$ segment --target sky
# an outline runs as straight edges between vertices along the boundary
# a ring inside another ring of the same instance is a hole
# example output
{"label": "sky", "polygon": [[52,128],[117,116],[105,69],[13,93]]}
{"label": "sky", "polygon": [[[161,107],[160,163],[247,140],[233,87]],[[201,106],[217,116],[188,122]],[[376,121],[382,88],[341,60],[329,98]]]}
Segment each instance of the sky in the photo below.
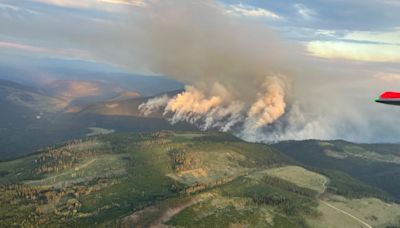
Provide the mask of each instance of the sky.
{"label": "sky", "polygon": [[[291,96],[298,96],[308,124],[282,130],[282,126],[275,126],[281,130],[273,136],[263,137],[255,140],[260,141],[273,139],[342,138],[354,141],[400,141],[399,117],[400,111],[392,107],[372,104],[372,100],[381,92],[388,90],[400,90],[400,13],[400,0],[306,0],[292,1],[242,0],[198,1],[192,0],[193,4],[209,5],[218,8],[222,15],[257,26],[263,26],[274,32],[286,44],[281,47],[293,46],[303,57],[288,61],[288,64],[301,65],[303,60],[307,59],[298,77],[294,77],[295,88],[290,91]],[[140,16],[152,4],[158,4],[156,0],[0,0],[0,62],[18,64],[24,60],[48,58],[67,60],[79,60],[109,65],[133,72],[156,73],[169,73],[174,71],[156,72],[131,53],[141,53],[140,47],[135,46],[137,33],[130,32],[128,28],[136,26],[135,22],[147,18],[163,21],[163,16],[170,17],[162,8],[150,12],[145,16]],[[171,1],[172,6],[186,4],[183,0]],[[127,40],[132,40],[131,45],[126,45]],[[257,40],[261,47],[263,41]],[[200,27],[205,24],[197,23]]]}
{"label": "sky", "polygon": [[[400,63],[400,0],[317,0],[283,1],[249,0],[245,1],[225,0],[220,2],[228,13],[243,17],[251,18],[258,21],[262,21],[268,26],[278,31],[286,38],[301,43],[310,54],[323,58],[332,58],[380,63]],[[61,20],[66,19],[64,23],[83,20],[90,20],[99,23],[118,23],[129,10],[135,10],[134,7],[146,7],[146,0],[0,0],[0,48],[2,52],[66,58],[91,59],[90,53],[78,50],[65,44],[49,45],[46,39],[39,38],[29,34],[42,29],[40,23],[44,23],[49,20]],[[17,30],[31,30],[23,32]],[[51,40],[51,35],[47,39]]]}

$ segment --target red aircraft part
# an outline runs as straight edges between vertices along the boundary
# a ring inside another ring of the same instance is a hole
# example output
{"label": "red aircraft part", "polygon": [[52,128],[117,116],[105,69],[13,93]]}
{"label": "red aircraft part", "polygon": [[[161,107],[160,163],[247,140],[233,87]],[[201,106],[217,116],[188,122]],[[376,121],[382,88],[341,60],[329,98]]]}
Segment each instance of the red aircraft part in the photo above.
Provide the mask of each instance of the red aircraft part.
{"label": "red aircraft part", "polygon": [[375,100],[376,102],[381,103],[393,105],[400,105],[400,92],[383,92],[385,93],[381,94],[379,98]]}
{"label": "red aircraft part", "polygon": [[400,99],[400,92],[387,92],[383,93],[380,97],[380,99]]}

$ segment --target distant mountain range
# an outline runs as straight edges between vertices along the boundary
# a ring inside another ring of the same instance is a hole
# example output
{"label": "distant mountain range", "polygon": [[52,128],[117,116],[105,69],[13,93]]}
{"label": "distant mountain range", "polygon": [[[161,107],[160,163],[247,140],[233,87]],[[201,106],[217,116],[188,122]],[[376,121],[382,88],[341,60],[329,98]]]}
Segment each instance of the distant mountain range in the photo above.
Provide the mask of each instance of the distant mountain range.
{"label": "distant mountain range", "polygon": [[[195,129],[187,124],[179,124],[172,127],[160,114],[144,118],[138,111],[138,106],[149,98],[133,89],[138,88],[146,94],[162,94],[165,89],[180,87],[174,82],[166,78],[146,76],[134,76],[137,80],[134,86],[130,87],[128,83],[135,83],[134,79],[120,78],[122,85],[101,79],[95,80],[91,79],[79,80],[52,79],[43,81],[39,83],[31,83],[27,78],[23,84],[8,80],[0,79],[0,104],[2,108],[0,115],[0,160],[11,158],[32,152],[43,147],[70,139],[79,138],[91,133],[91,128],[106,129],[114,131],[141,131],[173,129]],[[156,78],[161,82],[161,86],[148,87]],[[164,84],[165,80],[170,81],[170,85]],[[176,87],[168,87],[175,83]],[[126,79],[127,83],[122,83]]]}
{"label": "distant mountain range", "polygon": [[133,91],[145,96],[152,96],[165,92],[183,89],[184,85],[181,83],[166,76],[146,75],[126,73],[122,73],[107,71],[89,70],[69,68],[61,66],[54,66],[32,67],[33,66],[16,67],[0,64],[0,79],[15,82],[19,84],[35,88],[49,88],[49,84],[54,88],[55,86],[63,81],[77,81],[94,82],[98,84],[117,87],[126,91]]}

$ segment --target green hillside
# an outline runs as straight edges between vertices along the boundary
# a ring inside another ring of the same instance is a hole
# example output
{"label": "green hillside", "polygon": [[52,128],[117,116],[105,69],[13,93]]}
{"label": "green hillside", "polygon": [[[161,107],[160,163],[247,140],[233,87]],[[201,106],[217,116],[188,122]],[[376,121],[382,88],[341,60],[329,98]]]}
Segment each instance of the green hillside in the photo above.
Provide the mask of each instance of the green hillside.
{"label": "green hillside", "polygon": [[[70,227],[164,227],[168,226],[183,227],[324,227],[324,224],[335,224],[335,220],[342,220],[347,227],[365,227],[369,224],[379,227],[400,224],[400,206],[388,200],[383,201],[375,197],[385,198],[376,189],[366,185],[353,185],[349,182],[347,187],[357,187],[352,190],[362,193],[357,199],[329,191],[333,184],[341,181],[342,176],[326,175],[305,169],[281,153],[266,145],[249,143],[244,142],[228,134],[217,133],[177,132],[165,132],[144,133],[111,134],[70,141],[62,145],[45,149],[35,154],[10,161],[0,163],[0,227]],[[372,214],[361,206],[363,202],[368,202],[369,208],[381,208],[390,207],[387,213]],[[357,183],[354,179],[348,177],[347,181]],[[347,211],[351,216],[340,211]]]}
{"label": "green hillside", "polygon": [[280,151],[309,168],[325,174],[332,179],[335,175],[340,180],[335,183],[331,190],[345,195],[357,197],[358,193],[351,192],[355,187],[349,188],[346,187],[349,178],[356,179],[360,186],[367,184],[378,191],[375,196],[386,194],[386,198],[390,197],[400,201],[400,145],[390,144],[356,144],[343,141],[320,141],[310,140],[308,141],[295,141],[283,142],[273,145],[274,148]]}

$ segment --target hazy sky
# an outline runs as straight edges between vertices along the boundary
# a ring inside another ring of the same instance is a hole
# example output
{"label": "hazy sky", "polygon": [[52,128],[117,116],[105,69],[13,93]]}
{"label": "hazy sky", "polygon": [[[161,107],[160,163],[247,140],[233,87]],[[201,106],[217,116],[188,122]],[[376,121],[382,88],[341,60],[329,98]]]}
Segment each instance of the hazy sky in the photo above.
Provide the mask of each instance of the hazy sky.
{"label": "hazy sky", "polygon": [[[392,62],[396,63],[400,61],[400,0],[321,0],[277,1],[255,0],[240,1],[232,0],[219,1],[225,7],[226,12],[259,21],[263,21],[266,25],[275,29],[288,39],[294,40],[302,43],[310,53],[318,57],[347,59],[374,62]],[[51,41],[52,35],[38,37],[35,33],[44,31],[42,27],[51,21],[55,23],[60,20],[64,20],[63,24],[70,22],[70,26],[80,26],[79,21],[91,21],[97,25],[104,23],[119,23],[127,12],[133,10],[137,7],[146,7],[146,0],[7,0],[0,0],[0,49],[8,53],[33,54],[43,56],[66,57],[84,59],[90,59],[90,54],[70,47],[65,43],[58,43],[57,48]]]}
{"label": "hazy sky", "polygon": [[[233,18],[264,26],[276,31],[283,39],[301,49],[304,55],[322,69],[310,74],[305,68],[303,77],[296,78],[296,96],[301,96],[302,108],[314,113],[305,119],[309,122],[313,120],[312,124],[294,129],[284,130],[275,138],[290,139],[299,139],[312,137],[331,138],[341,138],[358,141],[400,141],[400,108],[375,104],[371,100],[384,90],[400,90],[400,0],[314,0],[282,1],[250,0],[246,1],[222,0],[210,6],[221,8],[224,14]],[[32,58],[47,58],[76,59],[110,64],[125,67],[131,62],[135,62],[135,56],[129,55],[129,51],[137,51],[134,43],[127,48],[121,44],[131,37],[121,34],[131,20],[137,20],[131,13],[144,9],[158,0],[0,0],[0,61],[18,63],[20,55]],[[211,0],[192,1],[196,4],[210,4]],[[146,71],[146,66],[128,69],[134,71]],[[147,18],[155,18],[162,21],[159,15],[147,15]],[[118,53],[118,58],[104,58]],[[183,0],[175,0],[176,4],[187,2]],[[313,67],[305,64],[304,68]]]}

